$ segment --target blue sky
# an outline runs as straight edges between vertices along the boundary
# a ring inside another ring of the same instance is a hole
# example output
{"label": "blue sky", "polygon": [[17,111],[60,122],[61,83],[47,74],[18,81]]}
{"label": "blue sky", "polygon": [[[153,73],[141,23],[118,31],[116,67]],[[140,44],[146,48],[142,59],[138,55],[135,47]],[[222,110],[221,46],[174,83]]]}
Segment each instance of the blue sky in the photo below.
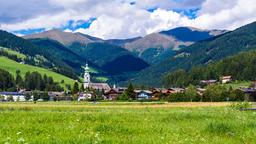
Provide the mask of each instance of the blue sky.
{"label": "blue sky", "polygon": [[103,0],[30,0],[9,0],[9,1],[0,1],[0,28],[19,35],[24,35],[41,32],[57,28],[67,32],[80,32],[105,39],[120,38],[128,38],[147,35],[151,33],[170,29],[181,26],[189,26],[204,29],[223,29],[232,30],[248,23],[256,21],[256,9],[255,0]]}

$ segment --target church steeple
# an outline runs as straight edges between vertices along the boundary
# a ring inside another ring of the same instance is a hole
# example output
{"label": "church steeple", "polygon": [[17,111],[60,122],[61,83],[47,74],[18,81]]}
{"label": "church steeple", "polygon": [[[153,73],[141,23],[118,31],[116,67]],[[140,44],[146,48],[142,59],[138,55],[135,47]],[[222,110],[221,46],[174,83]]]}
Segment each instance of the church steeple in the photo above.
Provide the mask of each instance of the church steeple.
{"label": "church steeple", "polygon": [[89,67],[87,62],[86,60],[86,64],[85,71],[88,72],[89,72]]}
{"label": "church steeple", "polygon": [[84,88],[89,88],[90,80],[89,67],[87,61],[86,63],[84,75]]}

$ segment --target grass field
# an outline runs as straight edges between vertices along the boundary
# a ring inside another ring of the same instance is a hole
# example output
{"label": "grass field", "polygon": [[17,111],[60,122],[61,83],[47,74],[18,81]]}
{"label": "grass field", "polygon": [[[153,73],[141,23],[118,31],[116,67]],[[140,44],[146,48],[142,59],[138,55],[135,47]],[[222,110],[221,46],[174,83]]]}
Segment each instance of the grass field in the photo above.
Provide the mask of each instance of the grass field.
{"label": "grass field", "polygon": [[15,76],[16,74],[16,70],[20,70],[21,71],[21,75],[24,76],[27,71],[34,72],[32,71],[36,71],[42,74],[42,75],[46,74],[47,76],[51,76],[57,82],[61,82],[61,80],[64,80],[65,84],[69,84],[73,85],[75,81],[74,80],[62,75],[46,69],[29,65],[24,64],[20,64],[20,63],[14,61],[2,56],[0,56],[0,68],[8,71],[13,75]]}
{"label": "grass field", "polygon": [[99,103],[95,104],[91,103],[65,102],[42,102],[37,104],[29,103],[0,103],[0,143],[31,143],[35,144],[48,143],[54,143],[58,144],[65,143],[89,143],[87,144],[95,143],[149,144],[153,143],[162,144],[168,143],[179,144],[188,144],[192,143],[196,144],[221,143],[229,144],[252,143],[256,143],[256,112],[244,112],[232,109],[228,105],[230,103],[120,103],[116,102],[108,103]]}

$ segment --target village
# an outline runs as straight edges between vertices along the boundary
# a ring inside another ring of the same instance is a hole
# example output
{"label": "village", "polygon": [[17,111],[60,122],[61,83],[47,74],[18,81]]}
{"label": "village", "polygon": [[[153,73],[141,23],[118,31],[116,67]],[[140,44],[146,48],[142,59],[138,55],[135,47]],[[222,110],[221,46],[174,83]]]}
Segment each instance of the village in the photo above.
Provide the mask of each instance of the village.
{"label": "village", "polygon": [[[131,83],[128,87],[118,87],[114,84],[111,88],[108,83],[95,83],[91,82],[91,78],[88,64],[86,64],[84,75],[83,90],[79,90],[77,93],[73,94],[68,93],[64,91],[58,92],[60,91],[51,91],[47,92],[41,91],[26,91],[25,89],[15,92],[0,92],[0,101],[4,102],[5,101],[118,101],[116,100],[123,101],[133,100],[138,101],[155,101],[166,100],[173,95],[178,94],[177,97],[184,97],[184,93],[186,92],[188,88],[154,88],[154,87],[146,89],[140,89],[134,88]],[[203,97],[206,90],[206,86],[213,85],[218,83],[224,85],[232,82],[232,76],[224,76],[217,80],[201,80],[200,83],[205,87],[194,87],[194,92],[196,96],[202,98],[194,98],[198,100],[189,99],[192,100],[187,99],[187,101],[199,101],[203,101],[202,97]],[[252,87],[240,87],[234,90],[240,92],[237,97],[241,97],[239,100],[254,101],[256,100],[255,96],[256,90],[256,84],[252,82]],[[237,99],[231,99],[227,96],[226,98],[218,101],[233,101]],[[177,98],[173,101],[186,101],[181,98]]]}

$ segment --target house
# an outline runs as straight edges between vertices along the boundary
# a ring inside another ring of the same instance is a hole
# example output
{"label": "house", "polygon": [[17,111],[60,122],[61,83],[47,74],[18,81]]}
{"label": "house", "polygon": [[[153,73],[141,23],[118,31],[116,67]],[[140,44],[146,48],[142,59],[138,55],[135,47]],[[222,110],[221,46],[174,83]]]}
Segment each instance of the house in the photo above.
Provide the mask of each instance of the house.
{"label": "house", "polygon": [[172,94],[175,93],[183,92],[185,90],[182,88],[169,88],[167,89],[162,89],[161,92],[166,95]]}
{"label": "house", "polygon": [[224,84],[228,83],[232,81],[232,76],[224,76],[220,78],[222,84]]}
{"label": "house", "polygon": [[206,89],[202,88],[197,88],[196,90],[199,95],[202,96],[204,93]]}
{"label": "house", "polygon": [[92,95],[94,94],[90,93],[80,92],[79,94],[78,101],[83,101],[87,100],[92,99]]}
{"label": "house", "polygon": [[151,88],[152,95],[151,93],[152,97],[151,99],[154,100],[159,100],[161,97],[162,93],[160,88],[153,88],[152,90]]}
{"label": "house", "polygon": [[0,92],[0,96],[4,97],[3,98],[3,100],[8,101],[8,100],[19,101],[26,101],[25,96],[25,94],[17,92]]}
{"label": "house", "polygon": [[66,92],[48,92],[49,98],[50,96],[49,100],[51,101],[55,100],[58,101],[67,100],[71,100],[71,97],[70,96],[66,96],[65,93]]}
{"label": "house", "polygon": [[136,96],[137,96],[137,100],[148,100],[152,98],[152,92],[148,90],[135,90]]}
{"label": "house", "polygon": [[104,93],[105,99],[110,100],[117,100],[117,99],[119,95],[119,94],[123,94],[119,92],[117,88],[113,88],[108,91]]}

